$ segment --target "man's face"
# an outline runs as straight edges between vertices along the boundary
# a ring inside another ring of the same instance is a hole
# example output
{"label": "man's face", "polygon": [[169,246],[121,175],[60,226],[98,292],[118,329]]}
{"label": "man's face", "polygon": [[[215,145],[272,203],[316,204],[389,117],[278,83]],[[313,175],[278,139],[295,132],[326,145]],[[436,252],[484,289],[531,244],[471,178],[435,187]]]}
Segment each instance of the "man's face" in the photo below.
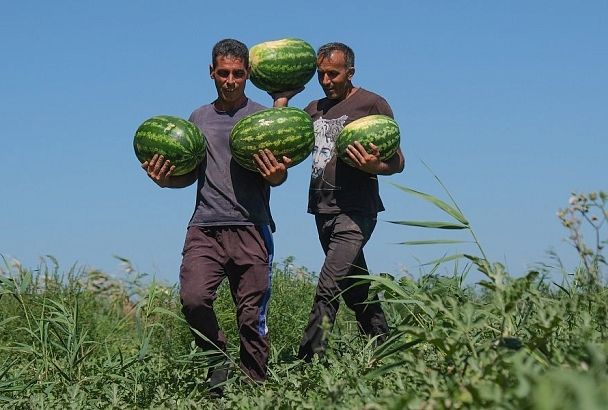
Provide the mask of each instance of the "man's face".
{"label": "man's face", "polygon": [[317,70],[318,80],[324,91],[327,98],[340,100],[346,98],[348,91],[352,87],[351,80],[354,73],[354,67],[346,67],[344,52],[335,50],[326,58],[321,57],[317,59]]}
{"label": "man's face", "polygon": [[232,104],[239,102],[244,96],[246,81],[249,75],[248,70],[241,58],[235,58],[231,56],[218,56],[215,62],[215,66],[210,66],[210,74],[215,83],[219,99],[227,103]]}

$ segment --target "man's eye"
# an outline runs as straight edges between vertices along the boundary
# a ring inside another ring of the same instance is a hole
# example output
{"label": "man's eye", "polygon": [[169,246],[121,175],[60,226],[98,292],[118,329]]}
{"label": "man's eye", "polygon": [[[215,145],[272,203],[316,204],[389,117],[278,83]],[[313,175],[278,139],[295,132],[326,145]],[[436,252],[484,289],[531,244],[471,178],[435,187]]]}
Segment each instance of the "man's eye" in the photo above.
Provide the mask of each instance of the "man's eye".
{"label": "man's eye", "polygon": [[333,79],[336,78],[339,74],[339,73],[334,71],[326,72],[317,71],[317,76],[320,78],[324,78],[324,77],[326,74],[329,79]]}
{"label": "man's eye", "polygon": [[236,78],[240,79],[245,77],[246,76],[246,72],[241,70],[236,71],[222,70],[217,70],[217,75],[222,78],[228,78],[231,73],[233,77]]}

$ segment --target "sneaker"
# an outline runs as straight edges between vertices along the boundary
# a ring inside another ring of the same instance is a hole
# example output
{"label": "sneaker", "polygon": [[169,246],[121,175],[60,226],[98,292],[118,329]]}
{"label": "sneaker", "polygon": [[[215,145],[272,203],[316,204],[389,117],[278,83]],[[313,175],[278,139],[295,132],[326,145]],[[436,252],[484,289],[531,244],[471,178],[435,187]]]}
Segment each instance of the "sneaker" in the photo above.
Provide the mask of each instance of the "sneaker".
{"label": "sneaker", "polygon": [[220,367],[222,368],[217,368],[212,371],[208,380],[208,384],[210,393],[213,398],[218,398],[223,396],[223,389],[224,385],[228,379],[229,372],[227,367]]}

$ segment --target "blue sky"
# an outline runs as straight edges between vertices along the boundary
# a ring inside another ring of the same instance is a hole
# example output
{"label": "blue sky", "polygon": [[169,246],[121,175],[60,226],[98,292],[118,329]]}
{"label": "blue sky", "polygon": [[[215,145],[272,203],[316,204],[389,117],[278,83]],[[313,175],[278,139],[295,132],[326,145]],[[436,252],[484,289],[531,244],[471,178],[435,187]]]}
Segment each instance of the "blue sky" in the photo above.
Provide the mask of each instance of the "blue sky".
{"label": "blue sky", "polygon": [[[553,1],[523,2],[454,1],[422,2],[355,1],[332,4],[270,1],[254,6],[251,2],[139,1],[124,2],[26,1],[5,3],[0,18],[0,80],[1,158],[4,174],[0,212],[0,254],[34,268],[42,256],[52,254],[66,270],[72,264],[98,268],[121,276],[117,255],[130,259],[138,269],[168,282],[176,282],[187,221],[194,207],[195,189],[163,190],[152,184],[141,170],[132,149],[133,133],[141,121],[158,113],[188,117],[193,109],[216,98],[208,72],[211,46],[220,38],[235,37],[250,46],[263,41],[295,36],[309,42],[315,48],[329,41],[343,41],[356,52],[355,84],[383,95],[390,102],[402,131],[402,148],[408,158],[404,174],[381,178],[381,192],[386,208],[365,251],[371,271],[419,274],[419,264],[446,254],[475,251],[467,246],[406,247],[395,243],[407,240],[468,237],[460,232],[437,232],[388,224],[386,220],[447,219],[430,205],[401,192],[389,183],[397,183],[446,198],[423,161],[441,178],[471,222],[490,259],[504,263],[517,276],[537,262],[548,261],[546,250],[555,249],[570,268],[575,264],[574,252],[563,242],[566,235],[554,213],[566,205],[570,193],[607,189],[608,109],[608,3],[604,1],[571,2]],[[291,169],[287,183],[273,190],[271,206],[279,229],[274,237],[277,261],[293,255],[296,263],[318,273],[323,260],[312,217],[305,212],[310,159]],[[300,107],[323,94],[314,78],[290,105]],[[270,98],[250,83],[246,92],[253,99],[270,106]]]}

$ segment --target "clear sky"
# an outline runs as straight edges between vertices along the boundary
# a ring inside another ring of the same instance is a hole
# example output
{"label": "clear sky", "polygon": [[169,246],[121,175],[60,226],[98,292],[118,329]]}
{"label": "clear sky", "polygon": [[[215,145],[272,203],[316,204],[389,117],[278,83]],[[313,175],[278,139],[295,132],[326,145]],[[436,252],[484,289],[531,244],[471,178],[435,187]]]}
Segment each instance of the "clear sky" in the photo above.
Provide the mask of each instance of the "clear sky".
{"label": "clear sky", "polygon": [[[406,247],[396,242],[429,238],[469,238],[459,232],[436,232],[390,224],[386,220],[447,219],[431,206],[392,187],[391,181],[446,198],[422,161],[426,162],[444,182],[475,229],[490,258],[505,263],[513,274],[523,274],[531,264],[548,260],[546,251],[554,248],[571,267],[574,262],[573,251],[563,243],[567,234],[554,213],[566,205],[571,191],[608,190],[608,1],[537,1],[390,1],[306,2],[272,1],[261,2],[151,1],[21,1],[4,3],[0,15],[0,157],[3,173],[0,207],[0,254],[34,268],[42,255],[54,255],[64,269],[76,263],[121,275],[121,266],[113,255],[129,258],[139,270],[169,282],[177,281],[185,228],[194,206],[195,188],[163,190],[151,183],[140,168],[131,146],[134,132],[143,119],[160,114],[188,117],[192,110],[215,99],[215,89],[207,73],[212,45],[221,38],[234,37],[249,45],[291,36],[303,39],[316,48],[329,41],[347,42],[356,52],[355,84],[383,95],[391,105],[402,131],[402,147],[407,159],[405,173],[379,179],[386,209],[365,251],[371,271],[419,274],[418,264],[450,253],[475,251],[467,246]],[[318,273],[323,259],[311,216],[305,213],[311,159],[291,169],[288,182],[272,191],[271,207],[279,229],[275,235],[276,259],[294,256],[296,263]],[[300,108],[323,94],[314,78],[290,104]],[[271,98],[249,83],[246,91],[252,99],[270,106]]]}

